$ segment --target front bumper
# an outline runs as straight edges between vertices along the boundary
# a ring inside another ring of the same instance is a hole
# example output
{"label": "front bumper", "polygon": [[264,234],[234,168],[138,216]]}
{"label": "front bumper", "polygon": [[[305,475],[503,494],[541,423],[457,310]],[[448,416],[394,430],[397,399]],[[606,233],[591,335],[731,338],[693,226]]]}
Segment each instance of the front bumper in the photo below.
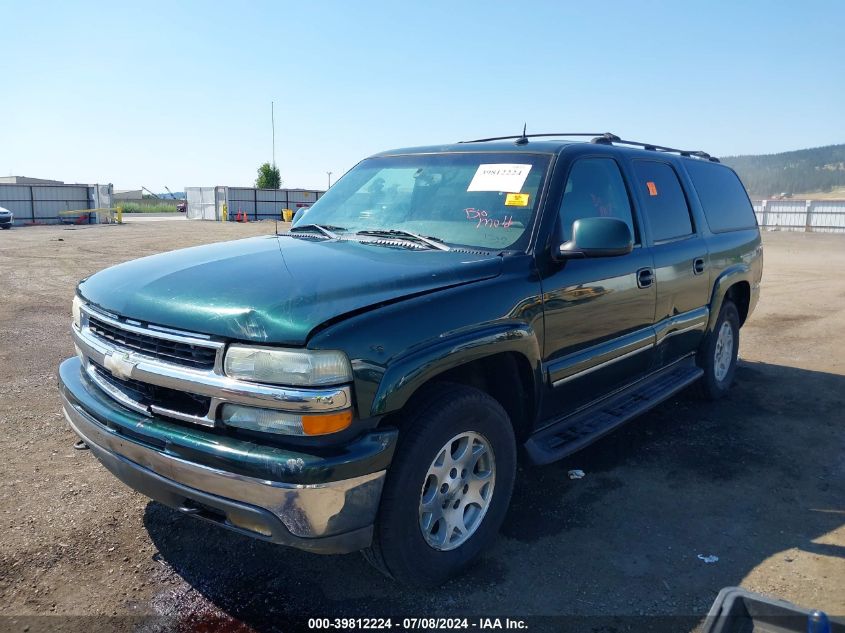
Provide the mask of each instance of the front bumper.
{"label": "front bumper", "polygon": [[345,553],[369,546],[386,470],[395,448],[396,431],[374,431],[322,456],[258,444],[136,413],[113,401],[88,380],[77,357],[63,361],[59,369],[59,382],[65,416],[74,432],[87,443],[96,457],[120,480],[149,497],[178,510],[260,539],[319,553]]}

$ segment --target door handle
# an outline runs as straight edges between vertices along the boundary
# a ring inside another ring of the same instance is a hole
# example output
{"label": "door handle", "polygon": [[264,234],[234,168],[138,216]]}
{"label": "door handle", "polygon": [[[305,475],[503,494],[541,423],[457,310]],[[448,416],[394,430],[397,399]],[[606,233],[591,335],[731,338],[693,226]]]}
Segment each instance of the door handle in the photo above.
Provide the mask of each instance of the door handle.
{"label": "door handle", "polygon": [[654,282],[654,271],[650,268],[644,268],[637,271],[637,284],[639,288],[646,288],[651,286]]}
{"label": "door handle", "polygon": [[706,267],[704,258],[696,258],[693,263],[693,271],[695,275],[699,275],[704,272]]}

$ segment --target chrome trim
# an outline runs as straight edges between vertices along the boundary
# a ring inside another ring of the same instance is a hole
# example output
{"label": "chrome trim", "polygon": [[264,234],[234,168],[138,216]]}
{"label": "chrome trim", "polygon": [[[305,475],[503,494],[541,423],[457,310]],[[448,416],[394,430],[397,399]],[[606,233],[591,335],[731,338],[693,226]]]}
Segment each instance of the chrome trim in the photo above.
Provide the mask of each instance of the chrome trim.
{"label": "chrome trim", "polygon": [[709,318],[710,311],[708,307],[704,306],[699,308],[694,309],[678,314],[664,318],[654,326],[656,337],[656,341],[658,345],[667,338],[699,329],[703,332],[706,328]]}
{"label": "chrome trim", "polygon": [[[695,330],[705,331],[709,316],[709,308],[705,306],[669,317],[656,324],[576,352],[551,362],[547,369],[552,386],[556,387],[639,353],[660,346],[666,339]],[[576,369],[603,356],[611,356],[605,360],[581,369]],[[577,370],[556,380],[551,380],[551,375],[573,370]],[[638,345],[635,349],[629,349]]]}
{"label": "chrome trim", "polygon": [[554,386],[561,384],[592,369],[606,365],[618,358],[629,353],[649,349],[654,346],[655,334],[653,326],[649,326],[571,353],[550,362],[547,367],[549,381]]}
{"label": "chrome trim", "polygon": [[216,350],[225,347],[224,342],[212,340],[208,335],[191,333],[157,326],[144,327],[132,325],[124,321],[120,321],[105,313],[95,309],[84,302],[81,306],[81,311],[114,327],[138,334],[188,344],[202,346]]}
{"label": "chrome trim", "polygon": [[133,442],[97,422],[80,407],[73,404],[62,393],[63,413],[72,430],[89,446],[98,458],[101,452],[122,457],[167,479],[206,493],[249,504],[268,510],[278,517],[292,534],[299,537],[312,538],[339,534],[370,525],[375,519],[386,471],[382,470],[355,478],[319,484],[297,484],[259,479],[220,470],[188,461]]}
{"label": "chrome trim", "polygon": [[[212,371],[223,376],[223,365],[225,342],[213,339],[208,335],[183,331],[150,324],[146,327],[141,326],[139,322],[134,320],[120,321],[116,316],[82,303],[80,309],[83,329],[88,330],[88,318],[92,317],[116,328],[141,335],[159,339],[207,348],[216,352]],[[105,340],[97,337],[107,345],[118,350],[124,349]],[[160,362],[167,362],[153,357],[147,357]],[[132,353],[142,355],[142,353],[129,349]]]}
{"label": "chrome trim", "polygon": [[151,415],[150,410],[145,406],[131,398],[117,388],[105,381],[101,379],[95,367],[89,363],[85,363],[85,370],[86,374],[91,381],[107,394],[124,406],[132,410],[147,416]]}
{"label": "chrome trim", "polygon": [[205,416],[196,416],[154,405],[145,405],[133,399],[117,387],[103,380],[92,363],[84,362],[85,373],[94,384],[125,407],[149,417],[155,415],[164,416],[208,427],[214,427],[215,425],[217,403],[213,399]]}
{"label": "chrome trim", "polygon": [[672,330],[666,333],[661,340],[664,340],[673,336],[683,334],[693,330],[703,330],[707,322],[703,322],[685,327],[680,329]]}
{"label": "chrome trim", "polygon": [[[196,424],[203,426],[211,427],[215,427],[215,418],[211,416],[213,412],[203,417],[187,414],[155,405],[150,405],[149,409],[152,414],[173,418],[179,420]],[[214,412],[214,408],[209,411]]]}
{"label": "chrome trim", "polygon": [[216,405],[225,402],[277,409],[293,412],[321,412],[342,410],[352,405],[350,385],[334,387],[305,389],[272,386],[238,380],[207,370],[194,369],[169,363],[134,352],[128,353],[123,349],[109,344],[93,335],[84,324],[81,329],[71,326],[74,341],[86,357],[105,367],[105,357],[111,353],[128,354],[129,361],[132,365],[129,375],[132,379],[163,387],[210,397]]}
{"label": "chrome trim", "polygon": [[650,350],[655,346],[652,342],[644,346],[605,361],[576,373],[567,376],[552,383],[554,388],[578,378],[585,376],[598,370],[630,357],[644,351]]}

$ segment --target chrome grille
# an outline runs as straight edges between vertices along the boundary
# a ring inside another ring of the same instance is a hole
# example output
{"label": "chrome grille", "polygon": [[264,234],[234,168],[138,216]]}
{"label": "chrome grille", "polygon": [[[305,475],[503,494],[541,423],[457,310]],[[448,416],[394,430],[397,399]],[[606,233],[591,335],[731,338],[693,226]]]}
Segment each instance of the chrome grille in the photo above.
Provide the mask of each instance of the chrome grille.
{"label": "chrome grille", "polygon": [[167,362],[188,366],[193,368],[210,370],[214,367],[217,353],[217,348],[177,341],[139,332],[137,328],[131,330],[122,328],[98,318],[92,314],[88,320],[89,330],[95,335],[118,348],[138,353]]}
{"label": "chrome grille", "polygon": [[156,413],[160,410],[197,418],[205,418],[209,413],[211,402],[210,397],[185,392],[138,381],[131,379],[119,379],[115,377],[106,369],[93,361],[88,360],[98,382],[102,381],[108,386],[119,391],[126,399],[126,403],[136,405],[136,410],[141,409],[148,414]]}

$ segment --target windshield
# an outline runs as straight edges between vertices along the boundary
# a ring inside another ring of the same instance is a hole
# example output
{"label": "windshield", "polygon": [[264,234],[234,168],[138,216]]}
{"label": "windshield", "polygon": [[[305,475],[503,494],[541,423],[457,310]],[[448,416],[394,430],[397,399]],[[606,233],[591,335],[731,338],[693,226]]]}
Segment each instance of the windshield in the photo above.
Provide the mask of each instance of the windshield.
{"label": "windshield", "polygon": [[371,158],[361,162],[334,185],[309,209],[297,219],[295,226],[314,224],[331,227],[345,236],[363,231],[384,230],[405,231],[436,239],[452,245],[501,250],[525,248],[549,162],[549,156],[521,153],[454,153],[409,155]]}

